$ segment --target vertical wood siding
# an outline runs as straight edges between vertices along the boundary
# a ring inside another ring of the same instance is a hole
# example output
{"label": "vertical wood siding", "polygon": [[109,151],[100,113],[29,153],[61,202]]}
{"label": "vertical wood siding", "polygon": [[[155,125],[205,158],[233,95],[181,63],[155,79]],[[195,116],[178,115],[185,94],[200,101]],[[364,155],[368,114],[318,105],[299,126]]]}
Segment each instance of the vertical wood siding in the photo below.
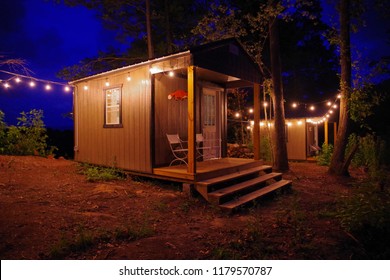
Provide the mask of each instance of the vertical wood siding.
{"label": "vertical wood siding", "polygon": [[187,91],[187,81],[185,78],[175,77],[168,77],[163,74],[155,74],[154,103],[154,109],[155,113],[154,122],[155,150],[155,166],[161,166],[169,164],[172,159],[170,148],[167,139],[166,134],[174,134],[178,133],[181,138],[186,140],[188,131],[187,115],[188,109],[188,104],[186,99],[179,101],[173,99],[169,100],[167,96],[177,90],[182,90]]}
{"label": "vertical wood siding", "polygon": [[[75,127],[76,131],[75,140],[76,144],[75,158],[77,161],[109,166],[114,166],[125,169],[149,173],[152,173],[150,143],[151,93],[151,88],[148,67],[144,66],[130,71],[131,81],[127,81],[128,72],[103,76],[77,84],[75,95]],[[122,128],[104,128],[104,90],[106,80],[110,82],[110,87],[115,86],[122,86]],[[88,91],[83,89],[84,85],[88,85]]]}

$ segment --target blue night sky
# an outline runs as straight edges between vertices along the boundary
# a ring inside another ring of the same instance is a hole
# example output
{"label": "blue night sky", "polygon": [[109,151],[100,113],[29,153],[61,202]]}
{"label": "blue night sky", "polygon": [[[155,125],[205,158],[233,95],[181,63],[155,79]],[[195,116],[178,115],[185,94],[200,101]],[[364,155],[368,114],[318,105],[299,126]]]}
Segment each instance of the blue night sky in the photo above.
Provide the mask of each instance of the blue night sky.
{"label": "blue night sky", "polygon": [[[104,50],[114,42],[115,32],[104,30],[94,12],[83,7],[69,7],[42,0],[1,0],[0,7],[0,55],[10,58],[20,58],[26,60],[27,66],[33,72],[32,77],[53,81],[63,82],[56,77],[56,73],[66,66],[70,66],[85,58],[97,55],[99,50]],[[45,91],[43,82],[34,88],[20,84],[8,89],[0,88],[0,108],[5,114],[7,124],[14,124],[21,111],[28,111],[32,109],[42,109],[45,116],[44,120],[47,127],[64,128],[73,128],[73,121],[62,116],[72,111],[72,93],[64,91],[62,86],[54,86],[51,91]],[[0,74],[0,79],[6,79],[11,76]],[[13,71],[3,66],[2,70]]]}
{"label": "blue night sky", "polygon": [[[0,56],[5,56],[9,58],[20,58],[26,60],[28,68],[32,71],[35,78],[61,82],[65,82],[56,78],[56,73],[64,67],[74,65],[84,58],[96,56],[99,50],[106,50],[110,45],[122,50],[126,47],[115,42],[115,31],[104,30],[101,23],[94,12],[83,7],[67,7],[63,5],[54,4],[53,1],[35,0],[0,0]],[[46,91],[43,84],[38,84],[33,90],[24,84],[13,84],[12,88],[0,87],[0,108],[6,115],[6,123],[15,124],[20,112],[35,109],[42,109],[45,116],[44,120],[47,127],[58,128],[72,128],[73,121],[62,116],[72,111],[72,94],[64,91],[62,87],[56,86],[50,91]],[[389,22],[378,21],[379,17],[374,15],[368,18],[368,28],[360,32],[358,36],[353,37],[353,44],[361,50],[366,58],[376,58],[388,52],[385,37],[386,28],[389,28]],[[6,79],[11,77],[0,73],[0,79]],[[332,17],[326,14],[325,18],[329,19]],[[331,13],[331,9],[327,8],[327,13]],[[0,69],[13,71],[4,67]],[[337,16],[333,19],[337,22]]]}

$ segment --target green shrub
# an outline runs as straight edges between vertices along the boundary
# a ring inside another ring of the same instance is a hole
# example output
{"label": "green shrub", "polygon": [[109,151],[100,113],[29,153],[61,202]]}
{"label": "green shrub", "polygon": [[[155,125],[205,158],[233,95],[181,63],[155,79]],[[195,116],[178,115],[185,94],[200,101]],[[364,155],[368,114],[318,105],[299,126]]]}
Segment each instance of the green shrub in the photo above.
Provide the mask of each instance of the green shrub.
{"label": "green shrub", "polygon": [[4,114],[0,109],[0,154],[3,154],[5,152],[6,140],[6,128],[7,126],[5,122],[4,121]]}
{"label": "green shrub", "polygon": [[351,196],[343,198],[339,212],[337,216],[340,219],[342,227],[353,236],[363,247],[363,255],[357,257],[361,258],[380,259],[390,259],[390,253],[390,194],[389,190],[379,190],[371,180],[369,183],[360,186]]}
{"label": "green shrub", "polygon": [[4,115],[1,111],[0,118],[0,138],[1,148],[0,152],[4,154],[21,155],[39,155],[44,156],[52,153],[57,148],[53,147],[47,148],[47,136],[46,129],[43,120],[43,111],[34,109],[28,112],[22,112],[18,120],[17,126],[11,126],[7,127],[2,119]]}
{"label": "green shrub", "polygon": [[260,143],[260,148],[261,158],[265,160],[266,161],[271,162],[272,160],[272,152],[271,141],[269,136],[261,136]]}
{"label": "green shrub", "polygon": [[330,164],[331,159],[333,151],[333,145],[331,144],[327,144],[323,143],[320,155],[317,158],[317,164],[323,166],[329,166]]}

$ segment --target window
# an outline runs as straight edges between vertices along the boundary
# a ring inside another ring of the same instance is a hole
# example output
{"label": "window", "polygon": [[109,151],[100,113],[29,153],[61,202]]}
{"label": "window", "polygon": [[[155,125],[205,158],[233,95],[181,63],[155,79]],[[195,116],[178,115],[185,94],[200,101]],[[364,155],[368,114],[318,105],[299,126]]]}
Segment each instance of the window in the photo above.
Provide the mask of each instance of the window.
{"label": "window", "polygon": [[105,105],[105,120],[104,127],[122,127],[121,110],[121,87],[115,87],[113,88],[105,89],[104,91]]}

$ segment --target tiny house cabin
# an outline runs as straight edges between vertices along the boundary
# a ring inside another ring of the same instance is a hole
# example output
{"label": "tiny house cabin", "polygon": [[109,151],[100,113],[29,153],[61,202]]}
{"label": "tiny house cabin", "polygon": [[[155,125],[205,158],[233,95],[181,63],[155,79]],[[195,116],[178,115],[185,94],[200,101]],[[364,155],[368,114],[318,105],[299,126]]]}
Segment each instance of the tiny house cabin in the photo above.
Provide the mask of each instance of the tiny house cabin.
{"label": "tiny house cabin", "polygon": [[[196,47],[178,53],[113,70],[77,80],[70,83],[74,88],[75,160],[100,165],[118,167],[137,174],[178,181],[194,185],[201,194],[208,200],[209,185],[203,181],[219,177],[234,172],[242,174],[241,170],[265,170],[270,174],[270,167],[264,168],[260,159],[260,128],[255,129],[254,135],[255,143],[255,157],[250,160],[226,158],[227,150],[227,91],[232,88],[245,87],[253,87],[255,99],[254,116],[260,116],[260,106],[260,85],[262,78],[258,67],[236,39],[227,39]],[[181,150],[186,153],[181,165],[176,165],[175,158],[167,135],[176,135],[185,145]],[[268,175],[267,179],[274,177],[280,179],[280,175]]]}
{"label": "tiny house cabin", "polygon": [[180,138],[188,142],[188,171],[192,174],[196,174],[196,134],[202,134],[206,142],[214,141],[213,145],[217,148],[210,151],[209,158],[222,158],[226,156],[226,93],[228,88],[244,86],[255,86],[258,91],[261,77],[258,67],[236,39],[229,39],[193,48],[189,50],[102,73],[71,82],[74,88],[75,146],[75,159],[79,161],[108,166],[113,166],[144,174],[154,174],[154,168],[169,166],[172,156],[166,134],[178,134]]}

